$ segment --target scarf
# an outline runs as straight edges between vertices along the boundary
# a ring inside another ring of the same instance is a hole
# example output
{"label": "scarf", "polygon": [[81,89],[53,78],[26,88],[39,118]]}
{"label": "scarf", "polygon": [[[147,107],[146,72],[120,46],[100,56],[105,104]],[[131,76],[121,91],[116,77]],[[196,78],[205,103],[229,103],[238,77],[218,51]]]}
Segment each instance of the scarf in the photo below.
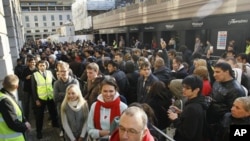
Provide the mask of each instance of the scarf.
{"label": "scarf", "polygon": [[100,111],[101,106],[108,109],[111,109],[110,116],[110,124],[116,116],[120,116],[120,97],[116,98],[114,101],[110,102],[102,102],[98,100],[96,103],[94,113],[94,125],[96,129],[100,129],[101,130],[100,116],[101,110]]}
{"label": "scarf", "polygon": [[82,107],[80,103],[79,104],[79,100],[75,100],[77,101],[68,101],[68,104],[70,108],[74,111],[79,111]]}

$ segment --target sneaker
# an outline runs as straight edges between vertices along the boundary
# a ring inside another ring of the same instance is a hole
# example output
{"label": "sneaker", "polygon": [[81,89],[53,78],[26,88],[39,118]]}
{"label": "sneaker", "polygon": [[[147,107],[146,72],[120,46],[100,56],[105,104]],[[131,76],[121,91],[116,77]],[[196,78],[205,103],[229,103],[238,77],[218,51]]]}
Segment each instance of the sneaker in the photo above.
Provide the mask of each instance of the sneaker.
{"label": "sneaker", "polygon": [[59,136],[62,137],[63,137],[64,134],[62,130],[61,129]]}
{"label": "sneaker", "polygon": [[37,139],[42,139],[43,136],[41,132],[37,132]]}

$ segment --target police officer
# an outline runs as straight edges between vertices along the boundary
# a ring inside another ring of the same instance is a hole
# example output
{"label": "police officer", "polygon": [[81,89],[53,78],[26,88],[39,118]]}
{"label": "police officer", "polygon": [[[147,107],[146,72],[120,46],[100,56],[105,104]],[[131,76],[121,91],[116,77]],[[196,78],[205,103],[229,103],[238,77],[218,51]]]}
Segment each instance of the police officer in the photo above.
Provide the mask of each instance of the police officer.
{"label": "police officer", "polygon": [[52,82],[54,78],[51,71],[47,70],[46,69],[46,62],[43,60],[41,60],[37,63],[38,71],[34,72],[31,79],[32,88],[32,92],[35,102],[35,115],[36,123],[37,139],[41,139],[42,138],[42,134],[43,120],[45,107],[47,106],[52,122],[52,126],[54,127],[58,127],[57,114],[56,107],[53,98],[53,86]]}
{"label": "police officer", "polygon": [[17,92],[19,80],[17,76],[13,74],[6,76],[3,81],[3,87],[0,91],[0,137],[0,141],[25,141],[24,133],[30,130],[31,126],[29,122],[26,122],[21,109],[17,103]]}

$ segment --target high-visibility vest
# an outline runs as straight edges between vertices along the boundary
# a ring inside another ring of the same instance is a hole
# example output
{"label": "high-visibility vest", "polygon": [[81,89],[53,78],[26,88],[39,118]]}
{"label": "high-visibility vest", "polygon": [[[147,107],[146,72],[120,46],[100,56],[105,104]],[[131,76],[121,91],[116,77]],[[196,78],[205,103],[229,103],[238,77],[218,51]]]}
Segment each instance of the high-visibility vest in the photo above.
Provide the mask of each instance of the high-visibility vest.
{"label": "high-visibility vest", "polygon": [[[0,141],[25,141],[23,134],[24,133],[13,131],[15,130],[10,129],[6,123],[3,118],[2,113],[0,113]],[[0,92],[0,101],[6,98],[11,102],[13,106],[18,119],[19,120],[22,122],[22,112],[17,104],[11,97]]]}
{"label": "high-visibility vest", "polygon": [[50,71],[46,71],[46,80],[44,77],[40,72],[36,72],[34,73],[34,77],[36,81],[37,85],[37,93],[39,98],[43,100],[53,99],[53,89],[52,80],[53,76],[51,72]]}

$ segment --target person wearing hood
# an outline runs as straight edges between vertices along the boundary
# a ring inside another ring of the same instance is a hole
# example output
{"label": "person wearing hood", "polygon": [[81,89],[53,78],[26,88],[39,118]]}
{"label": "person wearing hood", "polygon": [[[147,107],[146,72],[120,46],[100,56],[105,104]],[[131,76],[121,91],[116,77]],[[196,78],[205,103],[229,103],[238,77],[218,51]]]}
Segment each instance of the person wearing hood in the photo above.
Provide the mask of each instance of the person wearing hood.
{"label": "person wearing hood", "polygon": [[120,116],[123,111],[127,108],[127,105],[120,100],[120,95],[117,91],[118,87],[114,78],[115,77],[110,76],[106,76],[104,80],[101,82],[101,86],[100,88],[101,94],[98,95],[97,100],[97,101],[92,104],[90,110],[88,118],[88,134],[90,138],[95,139],[108,137],[110,134],[110,125],[116,116]]}
{"label": "person wearing hood", "polygon": [[183,95],[188,99],[186,103],[185,104],[183,111],[182,111],[178,108],[174,106],[170,106],[169,110],[168,111],[168,116],[170,120],[172,120],[173,124],[176,129],[175,136],[174,134],[174,139],[177,141],[202,141],[205,137],[204,133],[206,120],[205,115],[206,117],[206,110],[208,106],[205,101],[205,97],[201,94],[203,84],[202,79],[198,76],[194,75],[190,75],[183,79],[182,83],[183,89],[182,87]]}
{"label": "person wearing hood", "polygon": [[141,108],[135,106],[131,106],[123,112],[120,118],[119,126],[118,127],[112,134],[110,138],[110,141],[154,141],[154,139],[152,135],[150,133],[149,129],[147,128],[148,118],[144,110]]}

